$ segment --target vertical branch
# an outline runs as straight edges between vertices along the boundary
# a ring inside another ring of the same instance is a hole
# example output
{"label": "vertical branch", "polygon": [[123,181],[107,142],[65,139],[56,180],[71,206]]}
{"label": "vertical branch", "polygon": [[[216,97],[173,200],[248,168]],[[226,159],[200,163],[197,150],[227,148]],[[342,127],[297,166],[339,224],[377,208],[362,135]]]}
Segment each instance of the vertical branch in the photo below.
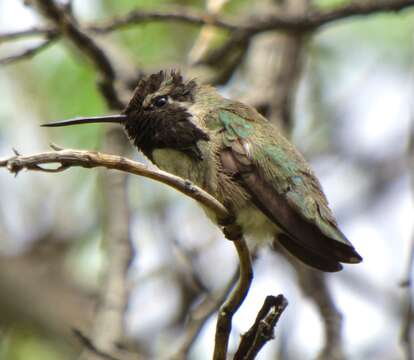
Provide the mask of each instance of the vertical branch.
{"label": "vertical branch", "polygon": [[[117,350],[116,346],[123,337],[124,321],[124,315],[128,300],[127,271],[133,255],[129,226],[130,212],[128,205],[126,186],[127,175],[122,172],[103,172],[101,189],[103,197],[103,209],[102,220],[104,227],[104,244],[107,256],[107,262],[100,293],[100,297],[90,338],[95,347],[101,351],[111,354],[116,354]],[[104,150],[113,153],[123,153],[125,148],[123,144],[126,140],[123,134],[117,129],[113,128],[106,133]],[[98,359],[96,354],[86,349],[79,359],[84,360],[91,360]]]}
{"label": "vertical branch", "polygon": [[[276,34],[274,33],[260,34],[252,43],[248,60],[249,70],[248,75],[251,86],[251,90],[247,96],[246,101],[250,103],[256,107],[288,134],[293,129],[292,108],[298,80],[302,72],[304,36],[302,33]],[[309,0],[282,0],[278,6],[274,5],[273,1],[268,2],[268,11],[282,15],[285,14],[298,16],[306,13],[309,7]]]}
{"label": "vertical branch", "polygon": [[239,308],[247,295],[251,283],[253,279],[253,273],[250,254],[244,239],[243,236],[232,236],[226,233],[227,238],[232,239],[238,254],[240,265],[240,270],[239,279],[236,285],[225,302],[221,307],[219,311],[216,328],[214,352],[213,355],[213,360],[225,360],[227,357],[229,339],[232,327],[232,317]]}
{"label": "vertical branch", "polygon": [[[198,62],[204,55],[208,49],[210,44],[214,39],[217,29],[211,25],[206,25],[201,28],[199,35],[193,46],[189,52],[188,57],[190,64],[194,64]],[[214,16],[218,15],[218,14],[223,7],[229,0],[206,0],[206,5],[208,13]]]}
{"label": "vertical branch", "polygon": [[[129,233],[129,213],[126,190],[126,175],[122,173],[104,173],[101,190],[104,198],[103,222],[104,226],[104,239],[107,249],[107,265],[100,294],[100,300],[96,313],[91,335],[91,343],[98,349],[106,353],[114,353],[116,349],[116,343],[123,337],[123,320],[128,298],[126,279],[127,270],[132,257],[132,248]],[[31,0],[27,2],[34,5],[44,17],[56,26],[60,34],[66,38],[83,53],[86,58],[94,65],[100,80],[98,85],[105,99],[110,109],[122,109],[124,104],[115,86],[116,76],[115,68],[110,59],[98,43],[83,30],[73,17],[70,6],[60,5],[53,0]],[[105,140],[105,150],[110,153],[124,154],[126,139],[121,130],[113,128],[106,133]],[[99,355],[87,347],[79,358],[83,360],[99,359]]]}
{"label": "vertical branch", "polygon": [[[403,299],[403,314],[401,334],[401,341],[405,355],[405,360],[413,360],[414,358],[413,326],[414,318],[413,280],[414,252],[414,228],[412,223],[412,229],[410,250],[406,273],[405,277],[403,280],[402,285],[405,289]],[[414,201],[414,104],[413,101],[410,105],[411,113],[410,111],[411,120],[407,151],[407,162],[410,178],[412,201]],[[414,79],[414,66],[411,72],[411,80],[410,85]],[[410,89],[411,95],[414,95],[414,88],[412,84]]]}
{"label": "vertical branch", "polygon": [[311,269],[300,263],[296,259],[290,258],[290,261],[296,272],[298,279],[299,285],[302,291],[316,306],[323,321],[325,337],[325,344],[318,357],[318,360],[340,360],[345,359],[344,351],[342,341],[342,331],[343,317],[341,313],[337,308],[326,280],[325,274],[317,270]]}

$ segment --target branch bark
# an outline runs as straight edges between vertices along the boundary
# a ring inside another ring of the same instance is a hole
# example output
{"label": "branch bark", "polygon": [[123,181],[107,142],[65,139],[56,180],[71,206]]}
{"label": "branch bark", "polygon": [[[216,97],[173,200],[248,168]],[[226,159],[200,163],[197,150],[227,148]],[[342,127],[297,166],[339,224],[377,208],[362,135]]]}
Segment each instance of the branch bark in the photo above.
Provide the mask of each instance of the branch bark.
{"label": "branch bark", "polygon": [[219,311],[216,327],[215,342],[213,357],[213,360],[225,360],[227,357],[229,339],[232,327],[232,320],[233,316],[237,311],[246,297],[253,279],[253,273],[249,250],[242,235],[238,231],[237,229],[228,227],[225,232],[227,238],[233,241],[238,254],[240,265],[240,273],[238,282],[223,305],[221,307]]}
{"label": "branch bark", "polygon": [[[306,32],[313,31],[322,26],[332,22],[338,21],[352,17],[373,15],[386,12],[397,12],[414,7],[414,3],[410,0],[374,0],[363,2],[357,1],[326,11],[312,10],[300,15],[279,14],[267,15],[259,15],[243,19],[237,22],[208,12],[198,11],[189,7],[176,7],[161,11],[155,11],[133,10],[122,16],[114,17],[86,27],[88,31],[99,33],[106,33],[122,29],[129,26],[138,25],[148,22],[179,22],[197,25],[205,25],[214,26],[232,32],[245,32],[245,36],[249,37],[265,31]],[[60,32],[55,28],[43,27],[0,34],[0,43],[28,36],[44,36],[56,34]],[[27,0],[31,2],[40,2],[46,4],[46,0]]]}
{"label": "branch bark", "polygon": [[278,295],[277,297],[271,296],[267,296],[263,305],[259,312],[253,325],[242,337],[238,349],[235,354],[234,360],[254,360],[259,352],[266,343],[274,338],[274,329],[281,315],[288,305],[286,298],[282,295]]}
{"label": "branch bark", "polygon": [[[105,154],[98,152],[79,150],[66,149],[46,152],[26,156],[18,155],[5,159],[0,159],[0,166],[17,175],[23,169],[47,172],[58,172],[63,171],[71,167],[76,166],[87,168],[100,167],[118,170],[152,179],[165,184],[181,192],[199,202],[216,214],[219,219],[223,219],[224,223],[230,219],[230,214],[225,207],[212,196],[197,186],[186,180],[166,172],[131,160],[121,156]],[[59,166],[53,169],[44,167],[41,165],[57,163]]]}

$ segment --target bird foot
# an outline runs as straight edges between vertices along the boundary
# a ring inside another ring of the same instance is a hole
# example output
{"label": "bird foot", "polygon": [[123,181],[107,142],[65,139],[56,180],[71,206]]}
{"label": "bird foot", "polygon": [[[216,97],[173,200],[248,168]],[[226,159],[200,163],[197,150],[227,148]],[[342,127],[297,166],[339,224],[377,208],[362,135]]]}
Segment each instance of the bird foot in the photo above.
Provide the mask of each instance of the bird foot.
{"label": "bird foot", "polygon": [[232,224],[223,227],[223,232],[225,236],[228,240],[235,241],[241,238],[243,234],[242,235],[242,230],[240,226],[236,224]]}

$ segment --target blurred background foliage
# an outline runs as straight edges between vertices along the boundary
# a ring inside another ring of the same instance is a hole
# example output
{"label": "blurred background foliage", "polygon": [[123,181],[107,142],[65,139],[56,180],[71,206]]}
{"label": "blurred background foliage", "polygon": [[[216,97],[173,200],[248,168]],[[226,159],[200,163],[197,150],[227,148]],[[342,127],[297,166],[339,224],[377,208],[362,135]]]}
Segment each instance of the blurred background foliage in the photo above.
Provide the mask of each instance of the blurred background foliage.
{"label": "blurred background foliage", "polygon": [[[414,11],[410,10],[397,14],[386,14],[348,19],[323,27],[306,43],[306,60],[294,107],[295,121],[293,139],[312,162],[343,228],[365,259],[364,263],[327,278],[333,287],[336,300],[346,319],[345,328],[346,349],[350,359],[402,359],[399,336],[403,314],[404,290],[398,285],[406,276],[413,215],[407,155],[413,99]],[[60,307],[74,320],[73,328],[82,322],[87,308],[80,306],[96,294],[106,254],[102,243],[102,194],[98,171],[74,169],[61,174],[22,173],[15,179],[5,172],[0,172],[0,360],[72,359],[79,347],[61,323],[53,318]],[[135,176],[127,181],[132,217],[132,235],[136,248],[136,256],[129,272],[132,291],[126,321],[128,340],[141,348],[164,354],[177,337],[185,300],[175,283],[189,269],[182,254],[191,253],[194,267],[204,286],[211,290],[225,284],[237,263],[233,251],[194,203],[166,187]],[[65,42],[59,41],[31,59],[0,68],[0,157],[10,156],[12,146],[24,154],[45,150],[50,142],[69,148],[101,149],[105,129],[102,125],[47,130],[39,128],[40,123],[76,116],[104,114],[108,111],[95,83],[96,77],[92,68]],[[256,264],[256,280],[247,300],[235,321],[235,328],[242,333],[248,326],[267,293],[284,293],[291,303],[278,329],[277,338],[258,358],[308,359],[314,357],[323,342],[321,327],[314,308],[306,302],[296,287],[292,271],[283,258],[263,250]],[[125,56],[140,68],[152,70],[185,63],[200,30],[199,26],[165,22],[143,24],[118,31],[109,36],[111,51],[118,56]],[[91,0],[74,2],[74,12],[81,21],[97,21],[137,9],[158,9],[174,3],[204,9],[204,1]],[[0,0],[0,32],[24,29],[41,21],[18,0]],[[215,323],[210,320],[191,353],[192,359],[207,359],[210,353]],[[221,90],[230,96],[241,97],[248,87],[243,66]],[[234,17],[249,14],[259,1],[231,0],[221,12]],[[37,41],[37,39],[0,44],[0,58]],[[312,5],[323,10],[346,4],[348,0],[318,0]],[[13,282],[20,282],[27,291],[13,293]],[[60,287],[73,290],[79,298],[69,299]],[[219,45],[225,38],[225,34],[218,30],[215,41]],[[133,148],[129,156],[145,161]],[[44,243],[39,251],[35,244]]]}

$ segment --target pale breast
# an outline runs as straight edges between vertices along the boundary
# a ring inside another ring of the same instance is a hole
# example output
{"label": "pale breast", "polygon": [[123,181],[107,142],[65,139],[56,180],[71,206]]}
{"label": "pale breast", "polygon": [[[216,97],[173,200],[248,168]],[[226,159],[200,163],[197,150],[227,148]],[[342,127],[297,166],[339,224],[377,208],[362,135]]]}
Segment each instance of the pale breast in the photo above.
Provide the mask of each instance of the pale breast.
{"label": "pale breast", "polygon": [[[249,248],[255,248],[273,240],[275,235],[278,230],[277,226],[267,218],[264,214],[248,201],[239,199],[238,203],[244,203],[240,208],[238,205],[236,222],[241,226],[246,239],[248,243]],[[161,169],[189,180],[203,188],[204,178],[208,172],[203,171],[204,168],[201,161],[196,161],[184,153],[173,149],[155,149],[152,155],[155,164]],[[208,217],[214,222],[216,222],[214,214],[207,209],[203,207]],[[226,195],[233,194],[231,201],[235,201],[235,197],[240,196],[240,194],[228,191]],[[210,178],[210,183],[214,181]],[[215,192],[210,189],[210,193]]]}
{"label": "pale breast", "polygon": [[154,163],[161,169],[181,177],[189,180],[197,184],[197,185],[201,184],[201,171],[199,162],[195,161],[183,152],[177,150],[164,148],[162,149],[155,149],[152,154]]}

